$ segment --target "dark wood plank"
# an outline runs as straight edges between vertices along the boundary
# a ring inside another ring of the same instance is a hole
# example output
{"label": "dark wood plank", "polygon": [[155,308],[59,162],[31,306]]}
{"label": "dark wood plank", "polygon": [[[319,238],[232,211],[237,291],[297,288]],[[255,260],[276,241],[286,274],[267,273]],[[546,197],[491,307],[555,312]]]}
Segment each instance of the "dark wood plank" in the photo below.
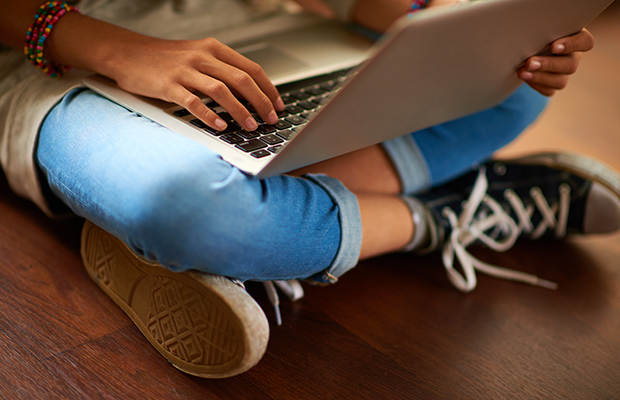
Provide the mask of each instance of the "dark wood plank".
{"label": "dark wood plank", "polygon": [[110,318],[106,310],[110,308],[111,301],[95,289],[82,268],[79,253],[79,236],[81,221],[50,221],[38,210],[9,193],[4,181],[0,205],[0,214],[3,218],[0,227],[0,263],[3,267],[0,283],[0,305],[7,312],[2,314],[4,331],[39,359],[47,358],[97,337],[104,335],[129,324],[124,316]]}
{"label": "dark wood plank", "polygon": [[[609,287],[609,269],[603,263],[599,264],[585,251],[573,243],[523,243],[506,254],[478,251],[478,256],[487,261],[547,277],[558,282],[561,288],[555,292],[480,276],[479,287],[471,294],[460,294],[449,286],[437,257],[418,259],[410,256],[393,256],[367,263],[332,290],[309,291],[307,301],[328,312],[331,317],[413,373],[424,377],[425,386],[433,386],[436,397],[459,398],[502,398],[508,393],[523,393],[523,398],[546,398],[558,393],[565,393],[564,398],[609,398],[620,391],[620,362],[610,354],[620,354],[620,344],[617,332],[620,322],[618,286],[617,271],[611,272],[616,278],[615,286]],[[584,353],[593,358],[591,363],[583,362]]]}
{"label": "dark wood plank", "polygon": [[227,399],[231,398],[248,399],[270,399],[248,382],[244,375],[224,380],[207,380],[193,377],[176,370],[148,344],[138,330],[132,326],[120,330],[44,361],[45,366],[54,371],[59,378],[63,380],[65,386],[80,394],[78,398],[131,399],[137,398],[150,399],[164,398],[171,399]]}
{"label": "dark wood plank", "polygon": [[[318,397],[339,398],[349,393],[360,399],[393,398],[395,393],[399,393],[399,398],[429,398],[431,393],[424,386],[420,376],[409,372],[389,356],[375,347],[354,331],[329,317],[323,307],[319,307],[311,300],[315,294],[320,297],[324,294],[322,288],[315,288],[310,289],[310,297],[306,300],[295,303],[285,302],[283,309],[285,321],[283,326],[273,328],[268,352],[259,365],[247,374],[254,384],[275,399],[314,399]],[[262,294],[252,291],[264,306],[268,308],[268,303]],[[358,308],[356,314],[361,315]]]}
{"label": "dark wood plank", "polygon": [[[70,388],[66,387],[65,383],[52,371],[48,370],[34,355],[24,349],[19,341],[15,341],[3,331],[0,331],[0,398],[7,399],[42,399],[55,397],[60,398],[78,398],[77,393]],[[4,326],[5,322],[0,322]]]}

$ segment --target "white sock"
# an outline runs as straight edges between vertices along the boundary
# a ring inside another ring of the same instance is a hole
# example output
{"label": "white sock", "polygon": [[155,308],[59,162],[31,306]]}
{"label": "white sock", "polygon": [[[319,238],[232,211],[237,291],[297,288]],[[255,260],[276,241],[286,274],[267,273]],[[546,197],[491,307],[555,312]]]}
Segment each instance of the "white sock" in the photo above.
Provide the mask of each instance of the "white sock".
{"label": "white sock", "polygon": [[410,242],[400,251],[407,252],[418,249],[428,241],[429,235],[427,222],[424,216],[426,210],[422,202],[419,200],[413,197],[403,195],[401,197],[411,212],[414,226],[414,232]]}

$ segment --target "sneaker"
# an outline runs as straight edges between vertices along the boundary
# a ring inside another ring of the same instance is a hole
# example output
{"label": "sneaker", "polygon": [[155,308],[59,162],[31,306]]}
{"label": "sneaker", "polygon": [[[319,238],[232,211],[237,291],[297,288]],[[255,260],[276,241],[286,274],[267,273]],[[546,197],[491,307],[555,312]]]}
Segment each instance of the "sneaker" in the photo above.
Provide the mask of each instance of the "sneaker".
{"label": "sneaker", "polygon": [[[497,277],[519,281],[554,289],[556,284],[531,275],[494,266],[480,261],[467,252],[466,248],[473,243],[481,243],[497,251],[509,250],[518,238],[528,238],[532,240],[548,237],[559,239],[571,235],[617,232],[620,228],[620,176],[611,168],[584,156],[564,153],[544,153],[511,160],[492,160],[448,183],[415,197],[424,204],[429,246],[418,251],[424,253],[441,248],[443,262],[452,283],[459,289],[467,293],[476,287],[475,270]],[[454,268],[455,256],[461,266],[464,276]]]}
{"label": "sneaker", "polygon": [[245,290],[243,285],[225,277],[192,271],[180,273],[175,273],[158,264],[150,262],[137,255],[118,239],[87,220],[82,231],[81,250],[83,262],[90,277],[132,320],[146,338],[174,367],[188,374],[206,378],[223,378],[233,376],[246,371],[258,363],[266,349],[269,336],[269,326],[265,315],[260,307]]}

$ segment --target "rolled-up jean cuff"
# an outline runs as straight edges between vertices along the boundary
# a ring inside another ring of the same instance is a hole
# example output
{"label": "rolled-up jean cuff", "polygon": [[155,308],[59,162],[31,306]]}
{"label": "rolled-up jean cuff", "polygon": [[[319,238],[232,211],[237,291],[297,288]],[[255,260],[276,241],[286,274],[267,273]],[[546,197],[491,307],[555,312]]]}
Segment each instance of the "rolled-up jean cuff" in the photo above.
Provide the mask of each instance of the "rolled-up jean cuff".
{"label": "rolled-up jean cuff", "polygon": [[427,189],[430,185],[431,178],[428,166],[419,148],[411,134],[392,139],[382,143],[383,147],[392,161],[401,181],[403,194],[412,194]]}
{"label": "rolled-up jean cuff", "polygon": [[319,283],[335,283],[339,277],[357,265],[361,249],[362,235],[362,225],[359,205],[356,196],[343,185],[340,181],[322,174],[310,174],[303,176],[316,183],[325,189],[339,209],[338,213],[341,230],[340,245],[336,255],[330,266],[326,269],[308,278],[309,281]]}

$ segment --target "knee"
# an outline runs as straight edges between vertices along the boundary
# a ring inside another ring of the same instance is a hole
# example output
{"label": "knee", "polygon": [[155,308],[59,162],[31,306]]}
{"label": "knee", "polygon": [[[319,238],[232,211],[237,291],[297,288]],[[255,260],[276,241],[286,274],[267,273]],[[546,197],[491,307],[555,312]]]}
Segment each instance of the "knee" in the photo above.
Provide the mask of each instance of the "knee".
{"label": "knee", "polygon": [[130,194],[131,198],[119,199],[123,212],[122,216],[128,229],[142,236],[147,235],[150,230],[170,232],[183,231],[198,225],[205,227],[221,227],[223,221],[230,217],[228,211],[238,214],[244,209],[238,205],[246,200],[252,185],[249,179],[236,169],[224,161],[220,160],[203,164],[182,162],[169,164],[151,173],[144,181],[137,183]]}
{"label": "knee", "polygon": [[505,121],[506,131],[511,133],[516,137],[522,132],[538,118],[547,106],[549,99],[524,83],[508,98],[497,106],[498,115]]}
{"label": "knee", "polygon": [[160,174],[142,187],[133,200],[135,206],[127,208],[127,215],[124,222],[127,237],[125,241],[136,252],[173,270],[201,269],[208,272],[232,276],[236,275],[233,269],[239,267],[238,252],[253,252],[252,248],[266,232],[261,232],[267,222],[260,214],[263,195],[261,182],[250,178],[222,160],[206,168],[180,165],[164,174]]}
{"label": "knee", "polygon": [[476,138],[482,158],[488,157],[497,150],[512,142],[530,126],[541,115],[548,102],[548,98],[524,84],[500,104],[492,108],[464,119],[469,125],[463,130],[471,132],[472,137]]}

